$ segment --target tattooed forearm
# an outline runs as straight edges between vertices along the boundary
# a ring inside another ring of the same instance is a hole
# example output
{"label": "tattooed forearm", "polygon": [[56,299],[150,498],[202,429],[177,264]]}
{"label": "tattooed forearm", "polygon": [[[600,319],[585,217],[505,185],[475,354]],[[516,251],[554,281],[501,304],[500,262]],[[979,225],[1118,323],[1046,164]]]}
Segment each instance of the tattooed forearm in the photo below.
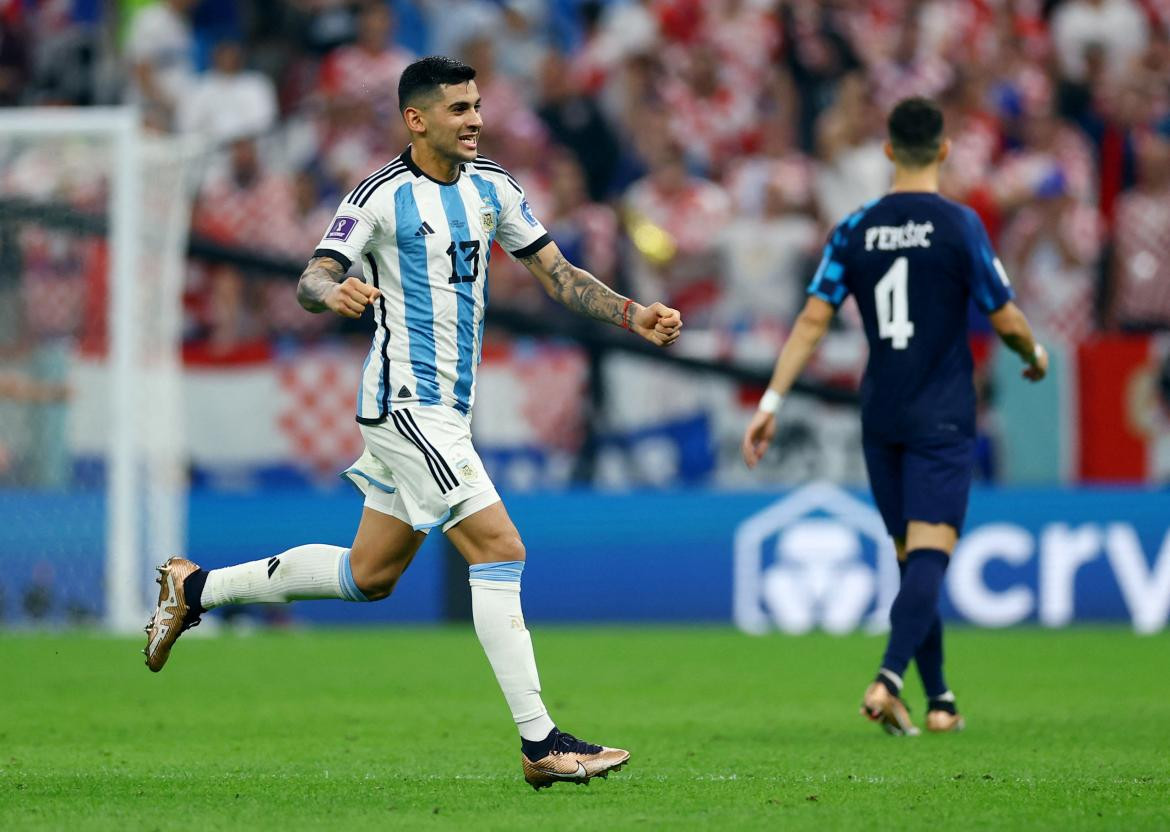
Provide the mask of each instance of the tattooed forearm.
{"label": "tattooed forearm", "polygon": [[[552,297],[571,310],[607,323],[621,325],[623,308],[627,302],[625,297],[615,292],[584,270],[576,267],[567,261],[561,253],[557,252],[552,263],[547,269],[548,281],[546,288]],[[538,264],[539,255],[521,260],[526,266]]]}
{"label": "tattooed forearm", "polygon": [[330,291],[344,276],[344,271],[340,263],[330,257],[316,257],[310,260],[298,283],[297,298],[301,306],[307,310],[314,313],[326,311],[325,299]]}

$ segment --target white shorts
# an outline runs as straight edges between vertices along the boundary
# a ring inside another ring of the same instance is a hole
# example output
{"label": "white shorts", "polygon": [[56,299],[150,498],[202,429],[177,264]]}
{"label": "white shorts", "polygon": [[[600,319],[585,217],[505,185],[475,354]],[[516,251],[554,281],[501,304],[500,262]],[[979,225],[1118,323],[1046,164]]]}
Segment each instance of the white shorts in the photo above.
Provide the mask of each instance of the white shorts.
{"label": "white shorts", "polygon": [[365,495],[365,506],[400,519],[420,532],[439,526],[445,531],[472,514],[501,500],[472,444],[469,418],[446,406],[412,406],[393,410],[385,422],[375,425],[359,424],[367,448],[361,457],[341,474]]}

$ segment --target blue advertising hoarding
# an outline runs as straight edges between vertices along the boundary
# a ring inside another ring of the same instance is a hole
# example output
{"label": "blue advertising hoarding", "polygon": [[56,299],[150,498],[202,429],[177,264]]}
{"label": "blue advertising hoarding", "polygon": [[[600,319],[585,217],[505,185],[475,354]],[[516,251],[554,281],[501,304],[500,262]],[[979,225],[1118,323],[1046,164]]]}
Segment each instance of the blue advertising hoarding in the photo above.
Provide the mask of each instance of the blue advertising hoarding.
{"label": "blue advertising hoarding", "polygon": [[[734,622],[747,632],[882,629],[898,582],[891,548],[868,495],[822,482],[780,493],[732,493],[704,490],[671,492],[515,494],[505,500],[528,549],[524,601],[527,617],[536,622]],[[943,605],[945,616],[979,626],[1000,627],[1029,622],[1058,628],[1079,621],[1128,623],[1141,633],[1163,630],[1170,612],[1170,494],[1136,489],[984,489],[973,492],[967,526],[948,573]],[[67,610],[100,613],[103,529],[100,498],[0,492],[0,593],[6,622],[28,618],[29,585],[50,586],[57,618]],[[360,501],[353,493],[291,490],[254,495],[192,494],[189,508],[190,556],[211,568],[270,555],[309,541],[347,545],[360,517]],[[390,600],[369,606],[327,602],[297,604],[291,612],[297,620],[352,623],[435,622],[444,617],[449,567],[464,577],[432,540],[427,543]]]}

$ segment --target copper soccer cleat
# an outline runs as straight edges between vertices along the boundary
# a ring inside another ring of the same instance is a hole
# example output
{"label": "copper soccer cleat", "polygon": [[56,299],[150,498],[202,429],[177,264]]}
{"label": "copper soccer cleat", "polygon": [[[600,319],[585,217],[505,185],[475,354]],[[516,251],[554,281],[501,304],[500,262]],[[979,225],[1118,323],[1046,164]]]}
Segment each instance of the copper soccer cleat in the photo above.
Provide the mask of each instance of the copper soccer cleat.
{"label": "copper soccer cleat", "polygon": [[192,614],[183,590],[184,579],[199,569],[198,565],[184,558],[172,557],[157,568],[160,576],[155,580],[160,586],[159,598],[154,614],[145,628],[147,635],[147,644],[143,651],[147,667],[154,672],[160,671],[167,661],[173,646],[182,632],[199,623],[199,617]]}
{"label": "copper soccer cleat", "polygon": [[621,769],[629,759],[630,753],[626,750],[593,745],[579,740],[569,734],[558,732],[553,747],[546,756],[534,762],[522,753],[522,764],[525,780],[537,790],[548,787],[557,782],[569,782],[586,785],[594,777],[606,778],[609,772]]}
{"label": "copper soccer cleat", "polygon": [[926,717],[926,730],[935,733],[956,733],[962,731],[965,727],[965,720],[960,714],[944,710],[929,710]]}
{"label": "copper soccer cleat", "polygon": [[916,736],[921,732],[911,721],[908,709],[903,701],[889,691],[885,685],[879,682],[874,682],[866,690],[860,712],[870,720],[879,723],[888,734],[895,736]]}

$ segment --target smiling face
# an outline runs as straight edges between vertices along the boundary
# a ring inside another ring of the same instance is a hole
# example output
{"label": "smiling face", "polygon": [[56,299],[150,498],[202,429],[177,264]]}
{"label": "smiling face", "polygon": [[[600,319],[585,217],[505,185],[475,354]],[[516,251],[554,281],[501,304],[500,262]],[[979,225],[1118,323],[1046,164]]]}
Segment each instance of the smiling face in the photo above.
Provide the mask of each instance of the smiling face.
{"label": "smiling face", "polygon": [[404,118],[416,145],[422,144],[437,157],[453,165],[475,160],[483,123],[480,112],[481,102],[476,82],[472,81],[440,85],[435,94],[404,111]]}

